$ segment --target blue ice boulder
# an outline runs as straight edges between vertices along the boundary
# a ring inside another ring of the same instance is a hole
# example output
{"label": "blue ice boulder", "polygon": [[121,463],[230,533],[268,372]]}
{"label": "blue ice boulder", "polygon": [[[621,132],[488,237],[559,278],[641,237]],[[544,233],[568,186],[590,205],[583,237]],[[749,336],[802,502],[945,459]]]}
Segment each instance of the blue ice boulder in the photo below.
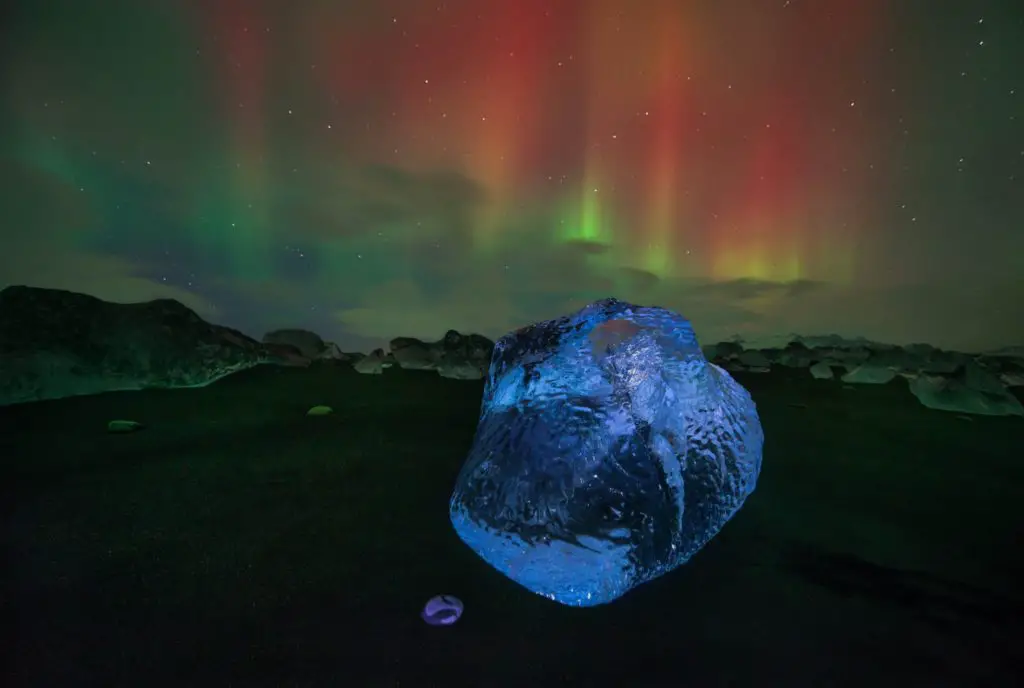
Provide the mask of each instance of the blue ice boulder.
{"label": "blue ice boulder", "polygon": [[531,591],[570,606],[591,606],[613,601],[635,587],[683,564],[717,533],[753,491],[761,468],[763,435],[756,408],[748,392],[725,371],[705,360],[689,321],[672,311],[607,299],[590,304],[574,314],[515,330],[497,341],[490,363],[475,439],[450,499],[450,519],[459,537],[493,568]]}

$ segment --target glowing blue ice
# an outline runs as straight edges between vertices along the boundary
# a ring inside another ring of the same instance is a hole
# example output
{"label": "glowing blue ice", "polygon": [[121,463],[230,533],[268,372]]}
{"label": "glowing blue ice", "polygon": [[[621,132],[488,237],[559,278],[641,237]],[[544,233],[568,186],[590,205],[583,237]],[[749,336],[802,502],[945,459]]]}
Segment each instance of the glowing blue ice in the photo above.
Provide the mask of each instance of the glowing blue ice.
{"label": "glowing blue ice", "polygon": [[567,605],[588,606],[607,603],[686,562],[720,530],[754,490],[762,459],[763,434],[755,406],[747,391],[720,368],[705,360],[688,320],[671,311],[608,299],[591,304],[576,313],[515,331],[498,340],[492,356],[475,440],[451,496],[450,517],[458,536],[491,566],[531,591]]}

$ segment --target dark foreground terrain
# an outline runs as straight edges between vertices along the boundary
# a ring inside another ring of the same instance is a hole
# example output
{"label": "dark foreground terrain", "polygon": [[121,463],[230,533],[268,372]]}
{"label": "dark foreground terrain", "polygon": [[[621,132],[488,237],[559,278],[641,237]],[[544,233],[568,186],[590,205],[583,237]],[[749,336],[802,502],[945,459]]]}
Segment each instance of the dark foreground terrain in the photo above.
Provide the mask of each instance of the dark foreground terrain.
{"label": "dark foreground terrain", "polygon": [[[482,384],[393,369],[373,377],[326,364],[304,369],[259,367],[200,389],[116,393],[0,408],[3,526],[4,685],[16,686],[589,686],[974,686],[1019,685],[1024,675],[1022,577],[1024,573],[1024,418],[970,418],[923,409],[899,379],[887,385],[850,388],[794,370],[737,377],[755,396],[767,438],[760,486],[733,522],[689,564],[607,606],[569,609],[535,596],[494,572],[456,538],[447,520],[448,496],[475,429]],[[443,592],[461,597],[467,608],[453,628],[428,627],[417,614],[428,597]],[[147,429],[122,436],[105,432],[109,419],[140,420]],[[315,403],[333,406],[333,416],[305,417]]]}

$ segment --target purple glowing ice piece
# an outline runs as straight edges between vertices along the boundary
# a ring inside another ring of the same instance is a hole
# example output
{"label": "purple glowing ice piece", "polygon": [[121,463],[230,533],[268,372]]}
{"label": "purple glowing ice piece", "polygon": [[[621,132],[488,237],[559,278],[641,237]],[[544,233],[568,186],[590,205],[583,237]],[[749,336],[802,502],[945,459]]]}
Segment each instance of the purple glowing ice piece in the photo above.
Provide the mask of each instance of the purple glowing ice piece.
{"label": "purple glowing ice piece", "polygon": [[429,600],[421,612],[421,616],[425,622],[433,626],[445,626],[454,624],[462,615],[464,607],[462,601],[451,595],[437,595]]}

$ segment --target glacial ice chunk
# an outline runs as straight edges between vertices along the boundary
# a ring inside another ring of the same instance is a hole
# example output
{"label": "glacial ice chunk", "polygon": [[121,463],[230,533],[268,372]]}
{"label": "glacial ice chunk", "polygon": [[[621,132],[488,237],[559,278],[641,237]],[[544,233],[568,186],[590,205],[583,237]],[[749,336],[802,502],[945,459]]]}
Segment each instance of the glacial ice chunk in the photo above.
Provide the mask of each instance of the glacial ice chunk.
{"label": "glacial ice chunk", "polygon": [[672,311],[607,299],[590,304],[574,314],[515,330],[497,341],[490,364],[475,438],[450,499],[450,518],[457,535],[493,568],[531,591],[566,605],[591,606],[613,601],[635,587],[668,572],[687,561],[721,529],[754,490],[762,462],[763,433],[753,400],[727,372],[705,360],[689,321]]}
{"label": "glacial ice chunk", "polygon": [[463,612],[464,606],[461,600],[451,595],[441,595],[433,596],[426,604],[421,612],[421,618],[431,626],[446,626],[451,625],[458,621]]}

